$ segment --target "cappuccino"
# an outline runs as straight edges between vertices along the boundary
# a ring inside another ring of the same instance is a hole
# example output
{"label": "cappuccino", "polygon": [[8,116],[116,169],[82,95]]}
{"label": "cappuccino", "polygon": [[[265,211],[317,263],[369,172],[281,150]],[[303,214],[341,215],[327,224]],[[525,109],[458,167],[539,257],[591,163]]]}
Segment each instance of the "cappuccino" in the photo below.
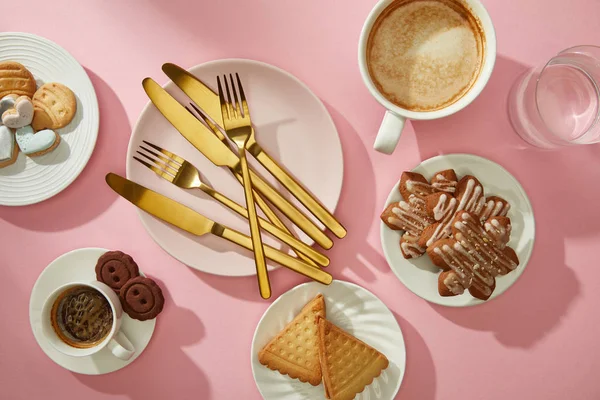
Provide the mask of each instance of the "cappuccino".
{"label": "cappuccino", "polygon": [[69,346],[77,348],[87,348],[96,346],[109,335],[113,325],[113,316],[111,307],[107,299],[97,290],[88,286],[80,285],[66,290],[57,297],[53,304],[50,315],[52,326],[58,337]]}
{"label": "cappuccino", "polygon": [[476,81],[482,68],[485,55],[485,36],[480,22],[461,0],[397,0],[390,4],[378,17],[368,38],[366,59],[370,77],[380,93],[391,102],[402,108],[412,111],[424,112],[440,110],[452,104],[465,95]]}

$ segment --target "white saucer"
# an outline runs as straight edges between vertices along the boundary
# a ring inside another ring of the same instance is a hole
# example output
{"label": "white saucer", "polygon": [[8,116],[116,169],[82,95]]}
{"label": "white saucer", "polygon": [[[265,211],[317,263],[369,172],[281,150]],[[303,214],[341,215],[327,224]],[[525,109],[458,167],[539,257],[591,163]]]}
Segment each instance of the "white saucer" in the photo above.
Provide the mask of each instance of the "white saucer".
{"label": "white saucer", "polygon": [[35,337],[42,350],[57,364],[73,372],[90,375],[98,375],[113,372],[125,367],[135,360],[144,350],[148,344],[154,332],[156,320],[138,321],[130,318],[127,314],[123,314],[121,329],[134,345],[136,352],[130,360],[124,361],[115,357],[106,347],[94,355],[87,357],[74,357],[68,356],[56,350],[46,339],[41,330],[41,309],[46,298],[58,287],[69,282],[79,280],[95,280],[95,266],[98,258],[109,250],[98,248],[84,248],[82,249],[74,250],[59,257],[47,266],[38,278],[31,293],[29,310],[31,326]]}
{"label": "white saucer", "polygon": [[299,285],[280,296],[265,312],[258,324],[253,338],[251,350],[251,362],[253,375],[259,391],[265,400],[306,400],[325,399],[323,383],[315,387],[266,368],[258,360],[258,352],[297,315],[304,305],[321,292],[325,298],[326,306],[326,318],[346,331],[383,353],[388,359],[390,363],[389,367],[357,396],[354,400],[367,400],[371,399],[390,400],[395,397],[399,389],[404,375],[406,362],[406,351],[402,332],[394,316],[387,306],[372,293],[361,287],[344,281],[334,280],[332,284],[327,286],[312,282]]}
{"label": "white saucer", "polygon": [[[263,62],[239,59],[215,60],[190,68],[190,72],[215,90],[217,75],[237,71],[242,80],[256,132],[256,139],[266,151],[292,174],[331,211],[335,210],[340,196],[343,178],[343,154],[337,130],[327,110],[319,98],[303,83],[287,72]],[[142,112],[132,132],[128,149],[126,168],[127,178],[165,195],[218,222],[245,233],[249,232],[247,221],[198,190],[183,190],[161,178],[132,158],[142,141],[146,140],[177,154],[190,162],[200,170],[205,181],[240,204],[245,204],[243,188],[231,175],[227,169],[215,166],[180,134],[152,104],[148,103]],[[138,209],[142,222],[151,236],[167,253],[188,266],[212,274],[228,276],[254,276],[257,270],[251,253],[213,235],[193,236]],[[170,80],[164,87],[186,106],[190,100]],[[283,247],[268,235],[263,235],[264,242],[277,248]],[[298,230],[294,229],[306,243],[313,244],[312,240]],[[267,173],[261,173],[271,184],[277,181]],[[259,172],[264,170],[249,156],[249,163],[255,165]],[[295,204],[300,204],[289,194],[289,199]],[[280,188],[276,182],[273,187]]]}
{"label": "white saucer", "polygon": [[[509,244],[517,253],[520,263],[516,270],[504,276],[496,277],[496,288],[488,301],[497,297],[513,285],[523,272],[531,256],[535,237],[535,222],[531,204],[523,188],[511,174],[498,164],[481,157],[464,154],[441,155],[426,160],[412,170],[423,175],[427,179],[431,179],[434,173],[447,169],[454,169],[459,179],[466,174],[474,175],[483,184],[485,196],[496,195],[502,197],[512,205],[508,215],[511,219],[512,231]],[[467,292],[459,296],[441,297],[437,291],[439,270],[426,255],[411,260],[405,259],[401,253],[399,243],[402,231],[394,231],[381,222],[380,232],[382,245],[387,262],[400,281],[411,291],[426,300],[440,305],[458,307],[471,306],[484,303],[484,301],[474,298]],[[383,208],[390,203],[400,201],[402,198],[398,190],[399,181],[392,189]]]}
{"label": "white saucer", "polygon": [[0,61],[15,61],[24,65],[34,76],[39,86],[48,82],[59,82],[69,87],[77,96],[77,110],[73,119],[66,127],[55,130],[61,136],[61,142],[56,149],[42,156],[36,157],[27,157],[20,151],[16,163],[0,169],[0,205],[19,206],[37,203],[56,195],[70,185],[79,175],[87,164],[94,150],[99,130],[99,109],[95,90],[85,70],[70,53],[52,41],[29,33],[4,32],[0,34]]}

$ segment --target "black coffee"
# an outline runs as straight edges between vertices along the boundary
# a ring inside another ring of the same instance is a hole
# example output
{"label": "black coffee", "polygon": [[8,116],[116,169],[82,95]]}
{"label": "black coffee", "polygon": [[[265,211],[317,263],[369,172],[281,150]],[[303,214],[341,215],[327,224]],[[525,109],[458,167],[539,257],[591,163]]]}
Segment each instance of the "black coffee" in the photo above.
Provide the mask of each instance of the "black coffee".
{"label": "black coffee", "polygon": [[113,322],[113,314],[109,303],[105,297],[97,290],[87,286],[76,286],[66,290],[58,296],[53,305],[51,313],[52,325],[55,331],[62,341],[73,347],[80,348],[92,347],[98,344],[110,333]]}

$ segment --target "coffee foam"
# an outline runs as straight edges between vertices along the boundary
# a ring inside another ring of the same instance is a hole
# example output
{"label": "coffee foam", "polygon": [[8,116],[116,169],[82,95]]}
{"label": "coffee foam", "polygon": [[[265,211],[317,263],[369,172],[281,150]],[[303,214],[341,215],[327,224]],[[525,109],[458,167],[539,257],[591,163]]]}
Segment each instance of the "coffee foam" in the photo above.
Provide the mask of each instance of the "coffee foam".
{"label": "coffee foam", "polygon": [[392,3],[379,17],[375,23],[370,35],[367,48],[367,61],[371,78],[378,89],[387,99],[403,108],[414,111],[432,111],[441,109],[453,103],[466,94],[476,80],[483,63],[484,45],[485,37],[479,22],[459,0],[405,0]]}

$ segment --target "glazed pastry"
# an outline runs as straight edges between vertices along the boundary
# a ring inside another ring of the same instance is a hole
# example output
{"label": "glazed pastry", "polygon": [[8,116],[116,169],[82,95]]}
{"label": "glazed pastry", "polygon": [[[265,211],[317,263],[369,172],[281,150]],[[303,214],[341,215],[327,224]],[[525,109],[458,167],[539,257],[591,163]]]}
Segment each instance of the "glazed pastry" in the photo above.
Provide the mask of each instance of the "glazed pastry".
{"label": "glazed pastry", "polygon": [[[490,297],[495,287],[495,276],[504,275],[515,269],[519,263],[516,253],[509,247],[501,247],[497,245],[497,240],[486,231],[477,214],[470,212],[462,211],[457,214],[452,223],[452,230],[453,238],[441,239],[427,248],[427,253],[434,264],[446,270],[452,270],[453,274],[447,274],[442,282],[453,295],[461,294],[466,288],[475,297],[486,300]],[[440,290],[440,295],[448,295],[445,291]]]}

